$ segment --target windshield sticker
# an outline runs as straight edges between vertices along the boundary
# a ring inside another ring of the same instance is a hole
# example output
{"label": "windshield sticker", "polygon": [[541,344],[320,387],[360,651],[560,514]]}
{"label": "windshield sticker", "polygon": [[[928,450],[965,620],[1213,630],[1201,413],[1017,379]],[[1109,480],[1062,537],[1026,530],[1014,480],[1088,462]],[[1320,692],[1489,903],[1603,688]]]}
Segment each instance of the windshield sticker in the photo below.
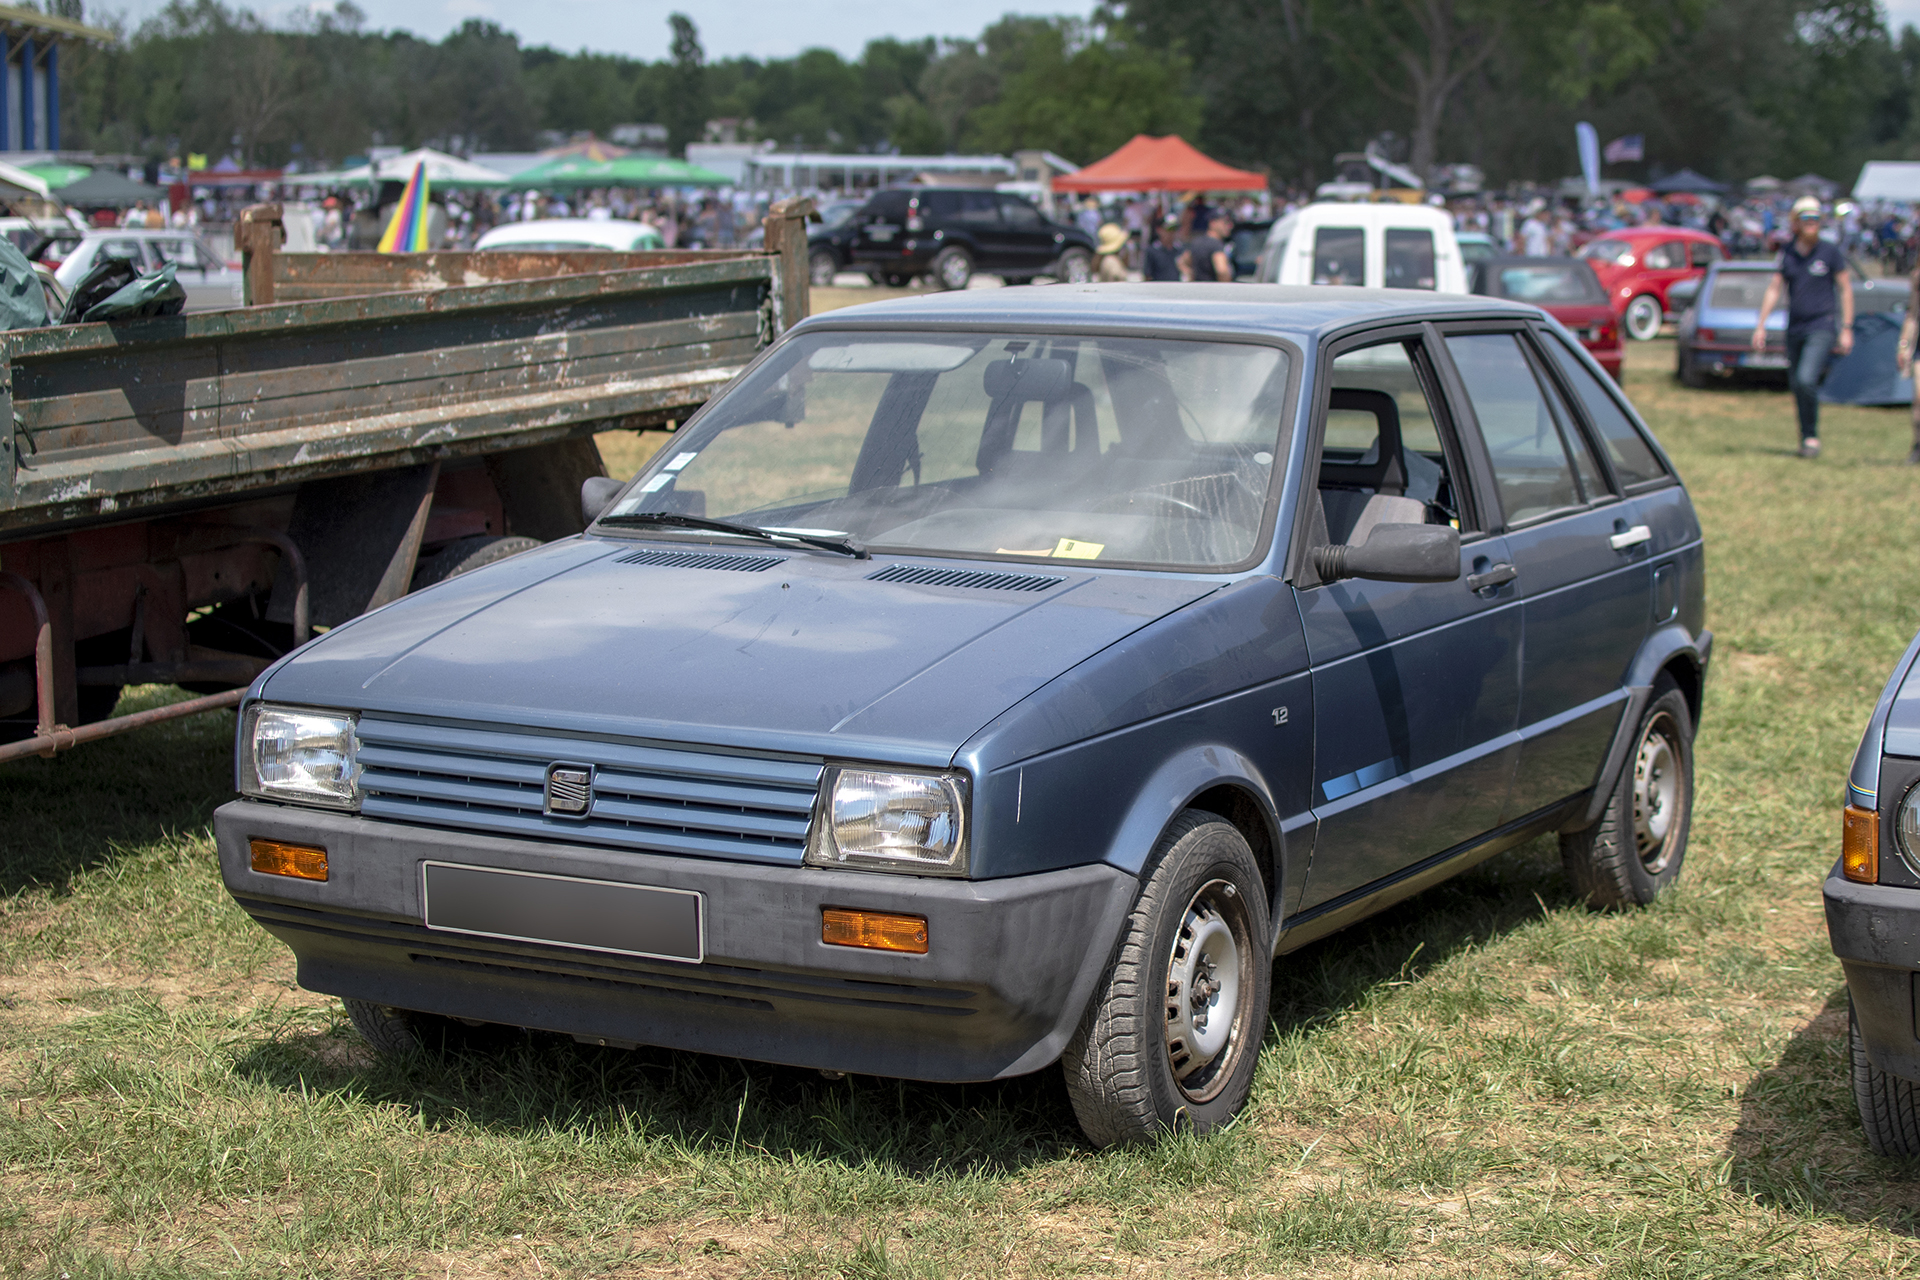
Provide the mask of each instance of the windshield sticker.
{"label": "windshield sticker", "polygon": [[675,478],[672,474],[659,474],[647,481],[641,488],[642,493],[653,493],[663,488]]}
{"label": "windshield sticker", "polygon": [[669,472],[677,472],[681,470],[698,456],[697,450],[690,452],[682,452],[675,457],[666,465],[665,470]]}
{"label": "windshield sticker", "polygon": [[1105,549],[1105,544],[1082,541],[1061,537],[1050,554],[1057,558],[1085,559],[1089,560],[1098,558]]}

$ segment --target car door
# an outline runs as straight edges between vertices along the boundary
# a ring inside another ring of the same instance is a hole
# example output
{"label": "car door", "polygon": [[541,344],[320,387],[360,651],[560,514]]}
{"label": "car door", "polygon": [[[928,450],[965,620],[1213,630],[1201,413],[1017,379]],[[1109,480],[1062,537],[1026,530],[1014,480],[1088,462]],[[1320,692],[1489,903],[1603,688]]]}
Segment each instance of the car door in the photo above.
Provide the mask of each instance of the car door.
{"label": "car door", "polygon": [[1510,822],[1548,807],[1591,786],[1626,701],[1626,674],[1647,633],[1651,610],[1650,533],[1621,497],[1569,402],[1571,390],[1549,366],[1533,332],[1521,326],[1447,327],[1445,344],[1489,464],[1523,609],[1525,642],[1520,674],[1519,763],[1503,820]]}
{"label": "car door", "polygon": [[1320,487],[1311,496],[1304,547],[1363,538],[1371,507],[1385,523],[1450,522],[1462,529],[1460,578],[1454,582],[1409,584],[1353,579],[1321,584],[1306,554],[1294,574],[1309,650],[1315,714],[1314,851],[1301,904],[1302,918],[1338,911],[1441,860],[1499,822],[1515,761],[1522,623],[1504,539],[1486,527],[1480,490],[1435,375],[1430,327],[1356,338],[1331,351],[1320,384],[1316,436],[1307,458]]}
{"label": "car door", "polygon": [[1056,232],[1035,206],[1015,195],[1001,194],[997,198],[1009,258],[1008,269],[1024,272],[1038,273],[1046,269],[1059,254],[1061,246],[1055,240]]}
{"label": "car door", "polygon": [[854,217],[855,225],[851,239],[851,258],[855,269],[884,269],[895,266],[900,257],[910,197],[905,189],[878,192]]}

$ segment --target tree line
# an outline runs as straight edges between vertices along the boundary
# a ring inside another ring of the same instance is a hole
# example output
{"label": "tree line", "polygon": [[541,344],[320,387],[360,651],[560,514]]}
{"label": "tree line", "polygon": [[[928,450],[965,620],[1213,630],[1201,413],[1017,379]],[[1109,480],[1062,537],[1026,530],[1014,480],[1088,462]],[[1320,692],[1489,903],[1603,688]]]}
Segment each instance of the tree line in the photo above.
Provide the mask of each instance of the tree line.
{"label": "tree line", "polygon": [[1007,16],[973,38],[872,41],[854,60],[820,47],[784,59],[708,58],[693,21],[674,14],[670,56],[656,61],[527,45],[493,23],[472,19],[440,41],[371,28],[350,0],[276,27],[222,0],[177,0],[110,47],[76,49],[63,65],[62,106],[66,145],[164,158],[195,152],[232,157],[246,167],[335,165],[376,145],[431,145],[458,152],[529,150],[546,138],[646,121],[666,125],[675,152],[727,119],[740,137],[814,149],[934,153],[1045,148],[1086,164],[1140,132],[1181,134],[1227,162],[1271,171],[1279,182],[1306,186],[1330,176],[1332,157],[1382,137],[1419,171],[1436,162],[1475,162],[1495,181],[1556,178],[1574,170],[1573,123],[1590,119],[1605,136],[1644,134],[1646,161],[1608,169],[1628,179],[1689,166],[1723,180],[1816,171],[1846,182],[1865,158],[1920,158],[1920,32],[1892,33],[1876,0],[1112,0],[1091,19]]}

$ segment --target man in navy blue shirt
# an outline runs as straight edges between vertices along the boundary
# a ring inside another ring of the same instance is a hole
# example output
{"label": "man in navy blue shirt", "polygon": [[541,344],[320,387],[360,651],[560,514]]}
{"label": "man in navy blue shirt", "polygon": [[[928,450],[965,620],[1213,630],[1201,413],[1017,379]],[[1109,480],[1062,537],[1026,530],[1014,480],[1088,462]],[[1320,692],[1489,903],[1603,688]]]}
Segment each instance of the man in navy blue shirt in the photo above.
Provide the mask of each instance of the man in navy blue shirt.
{"label": "man in navy blue shirt", "polygon": [[1795,399],[1801,434],[1800,456],[1818,458],[1818,389],[1831,356],[1845,356],[1852,349],[1854,302],[1846,259],[1836,245],[1820,239],[1821,207],[1814,197],[1802,197],[1792,208],[1793,238],[1783,250],[1763,299],[1751,343],[1754,352],[1765,351],[1767,319],[1785,291],[1788,303],[1786,348],[1790,385]]}

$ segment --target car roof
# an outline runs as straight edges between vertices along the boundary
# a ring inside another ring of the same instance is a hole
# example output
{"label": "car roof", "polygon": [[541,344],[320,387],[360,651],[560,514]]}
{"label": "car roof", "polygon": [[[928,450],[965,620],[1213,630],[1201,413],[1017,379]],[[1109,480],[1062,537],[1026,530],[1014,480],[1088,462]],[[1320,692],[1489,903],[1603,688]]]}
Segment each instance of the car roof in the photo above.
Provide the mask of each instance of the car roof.
{"label": "car roof", "polygon": [[1639,240],[1650,239],[1674,239],[1721,244],[1719,238],[1709,233],[1689,228],[1660,225],[1622,228],[1605,232],[1595,239]]}
{"label": "car roof", "polygon": [[827,312],[802,322],[807,330],[858,327],[876,324],[1068,326],[1289,337],[1307,344],[1334,330],[1371,321],[1538,315],[1537,307],[1483,296],[1439,294],[1426,291],[1256,284],[1115,283],[956,291],[885,300]]}

